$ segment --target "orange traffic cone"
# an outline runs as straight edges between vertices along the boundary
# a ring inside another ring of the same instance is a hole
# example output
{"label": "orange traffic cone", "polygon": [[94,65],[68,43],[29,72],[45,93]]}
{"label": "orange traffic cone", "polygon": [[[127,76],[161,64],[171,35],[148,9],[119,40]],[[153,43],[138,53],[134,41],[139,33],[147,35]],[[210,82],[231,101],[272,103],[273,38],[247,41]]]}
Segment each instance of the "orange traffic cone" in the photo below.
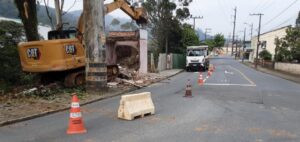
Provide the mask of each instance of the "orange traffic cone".
{"label": "orange traffic cone", "polygon": [[82,118],[82,115],[80,110],[79,99],[77,97],[75,93],[72,98],[72,100],[70,114],[69,127],[67,131],[67,134],[75,134],[86,133],[87,131],[84,126]]}
{"label": "orange traffic cone", "polygon": [[203,77],[201,72],[199,75],[198,81],[198,85],[201,86],[205,83],[204,82]]}
{"label": "orange traffic cone", "polygon": [[186,91],[184,97],[193,97],[192,94],[192,88],[189,78],[188,81],[186,88]]}
{"label": "orange traffic cone", "polygon": [[211,66],[209,70],[212,72],[214,72],[214,65],[212,63]]}
{"label": "orange traffic cone", "polygon": [[208,75],[209,78],[212,74],[212,73],[209,69],[207,76]]}

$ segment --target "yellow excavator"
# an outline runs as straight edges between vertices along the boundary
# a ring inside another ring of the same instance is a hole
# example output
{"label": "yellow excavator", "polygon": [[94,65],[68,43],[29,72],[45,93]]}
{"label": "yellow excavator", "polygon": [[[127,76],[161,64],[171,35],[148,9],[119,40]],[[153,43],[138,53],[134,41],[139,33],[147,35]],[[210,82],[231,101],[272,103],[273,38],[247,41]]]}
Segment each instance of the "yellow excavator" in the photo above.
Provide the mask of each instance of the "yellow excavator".
{"label": "yellow excavator", "polygon": [[[81,14],[78,23],[77,28],[71,28],[67,30],[48,31],[48,40],[39,41],[23,42],[19,43],[18,50],[21,62],[22,70],[26,72],[39,73],[41,74],[41,78],[43,83],[45,83],[57,80],[63,80],[65,87],[71,87],[80,85],[84,84],[85,80],[85,48],[82,42],[82,38],[84,33],[84,23],[83,14]],[[144,12],[143,8],[137,8],[131,7],[129,3],[125,0],[114,0],[114,2],[105,5],[105,10],[106,14],[107,14],[119,8],[123,11],[133,19],[139,24],[143,24],[147,23],[147,19]],[[119,70],[117,65],[108,65],[107,68],[108,80],[112,79],[119,74]]]}

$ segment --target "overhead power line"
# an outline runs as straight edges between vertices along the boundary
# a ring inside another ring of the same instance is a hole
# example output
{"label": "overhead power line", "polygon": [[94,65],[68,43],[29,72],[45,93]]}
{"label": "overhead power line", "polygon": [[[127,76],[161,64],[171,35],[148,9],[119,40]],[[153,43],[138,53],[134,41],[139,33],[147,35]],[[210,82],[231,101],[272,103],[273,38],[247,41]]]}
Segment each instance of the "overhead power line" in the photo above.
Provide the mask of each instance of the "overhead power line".
{"label": "overhead power line", "polygon": [[276,26],[271,29],[271,30],[276,29],[283,26],[285,24],[289,22],[296,17],[294,16],[296,15],[294,15],[290,17]]}
{"label": "overhead power line", "polygon": [[289,7],[287,7],[281,11],[275,16],[264,24],[264,26],[267,25],[280,16],[285,12],[297,2],[299,0],[297,0],[293,1],[290,5],[287,6]]}

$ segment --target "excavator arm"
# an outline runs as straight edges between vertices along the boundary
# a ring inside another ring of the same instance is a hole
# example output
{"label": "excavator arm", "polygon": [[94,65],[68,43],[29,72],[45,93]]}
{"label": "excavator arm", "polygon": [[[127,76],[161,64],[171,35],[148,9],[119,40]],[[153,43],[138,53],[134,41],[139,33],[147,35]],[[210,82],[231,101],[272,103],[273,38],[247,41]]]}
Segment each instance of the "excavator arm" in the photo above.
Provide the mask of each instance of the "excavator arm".
{"label": "excavator arm", "polygon": [[[135,8],[129,5],[131,4],[126,1],[127,0],[114,0],[114,2],[110,3],[105,5],[105,14],[111,13],[113,11],[120,8],[123,12],[124,12],[139,24],[146,24],[147,22],[146,13],[143,8]],[[84,33],[84,25],[83,14],[82,12],[78,22],[78,28],[79,32]]]}

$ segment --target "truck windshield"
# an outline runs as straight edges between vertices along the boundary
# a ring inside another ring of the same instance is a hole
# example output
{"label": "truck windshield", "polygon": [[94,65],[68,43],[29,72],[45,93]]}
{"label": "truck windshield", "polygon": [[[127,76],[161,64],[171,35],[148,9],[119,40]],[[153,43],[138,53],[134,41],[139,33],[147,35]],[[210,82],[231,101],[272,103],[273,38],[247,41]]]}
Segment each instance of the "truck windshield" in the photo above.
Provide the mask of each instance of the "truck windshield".
{"label": "truck windshield", "polygon": [[189,50],[188,52],[188,56],[205,56],[205,54],[204,50]]}

